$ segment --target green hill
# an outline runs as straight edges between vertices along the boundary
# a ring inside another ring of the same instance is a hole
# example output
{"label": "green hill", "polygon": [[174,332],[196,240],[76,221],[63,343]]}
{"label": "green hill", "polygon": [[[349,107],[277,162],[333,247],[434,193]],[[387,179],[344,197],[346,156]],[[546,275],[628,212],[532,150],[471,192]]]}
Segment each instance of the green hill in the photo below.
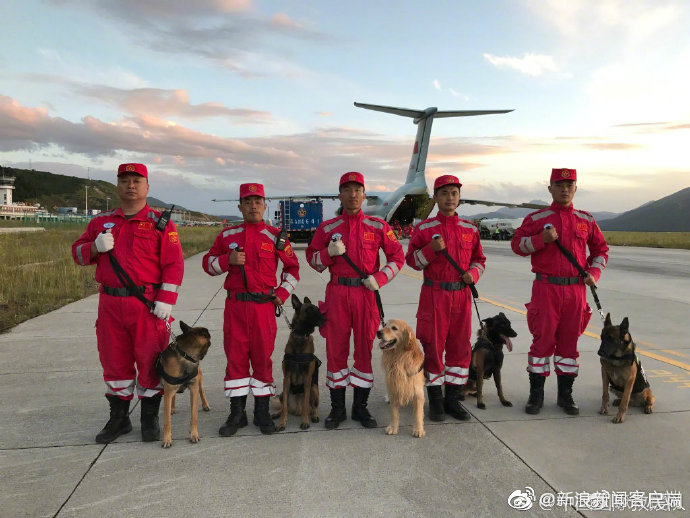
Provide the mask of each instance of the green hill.
{"label": "green hill", "polygon": [[690,187],[656,201],[648,203],[614,218],[600,223],[601,230],[624,231],[669,232],[690,232]]}

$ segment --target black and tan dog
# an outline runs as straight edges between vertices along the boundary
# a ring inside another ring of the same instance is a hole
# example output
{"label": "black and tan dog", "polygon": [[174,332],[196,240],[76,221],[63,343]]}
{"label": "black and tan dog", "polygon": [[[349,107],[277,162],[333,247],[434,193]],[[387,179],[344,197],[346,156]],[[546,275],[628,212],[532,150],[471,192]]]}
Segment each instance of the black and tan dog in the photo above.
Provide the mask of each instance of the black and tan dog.
{"label": "black and tan dog", "polygon": [[181,335],[174,337],[168,348],[161,352],[156,362],[156,370],[161,379],[164,389],[164,422],[162,447],[167,448],[172,445],[171,415],[174,411],[176,393],[181,392],[188,387],[190,391],[191,409],[190,432],[189,438],[192,443],[200,442],[197,426],[198,410],[198,403],[200,396],[204,410],[208,412],[209,406],[204,393],[202,381],[203,377],[199,363],[205,356],[211,344],[210,335],[207,329],[203,327],[190,327],[180,320]]}
{"label": "black and tan dog", "polygon": [[484,410],[486,406],[483,400],[483,381],[493,376],[500,401],[503,406],[511,407],[512,403],[504,397],[502,386],[501,371],[504,358],[503,347],[504,343],[510,353],[513,348],[510,338],[516,337],[517,333],[512,329],[510,320],[506,316],[501,311],[498,315],[484,319],[484,324],[477,334],[477,340],[472,349],[472,356],[468,381],[463,392],[477,397],[477,407]]}
{"label": "black and tan dog", "polygon": [[598,354],[600,358],[603,388],[601,407],[599,413],[603,415],[608,415],[609,387],[619,398],[613,401],[613,406],[618,406],[618,412],[611,422],[618,423],[624,422],[628,405],[643,406],[646,414],[652,413],[655,400],[640,361],[635,352],[635,344],[629,332],[629,326],[628,317],[624,318],[620,325],[612,325],[610,314],[607,313],[601,335],[601,344]]}
{"label": "black and tan dog", "polygon": [[291,298],[292,305],[295,311],[291,324],[291,329],[282,363],[283,379],[283,392],[279,397],[274,399],[277,408],[273,415],[281,418],[276,428],[279,431],[286,429],[287,417],[288,413],[301,416],[300,428],[306,431],[310,426],[310,421],[316,424],[319,420],[318,413],[319,399],[318,376],[318,369],[321,364],[320,360],[314,355],[314,341],[312,335],[316,327],[325,323],[325,319],[317,307],[305,296],[303,304],[294,293]]}

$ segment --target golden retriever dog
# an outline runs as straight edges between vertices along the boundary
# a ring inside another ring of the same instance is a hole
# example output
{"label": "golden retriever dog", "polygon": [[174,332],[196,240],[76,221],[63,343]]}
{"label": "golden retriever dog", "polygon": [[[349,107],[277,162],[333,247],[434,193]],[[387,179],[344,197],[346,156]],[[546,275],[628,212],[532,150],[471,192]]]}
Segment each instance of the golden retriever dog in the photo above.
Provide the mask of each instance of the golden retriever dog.
{"label": "golden retriever dog", "polygon": [[398,435],[399,421],[399,407],[412,403],[413,409],[414,423],[412,433],[413,437],[424,437],[424,405],[425,399],[424,390],[425,382],[423,369],[424,355],[415,335],[410,326],[402,320],[394,319],[387,321],[384,327],[376,333],[379,340],[379,347],[382,351],[382,366],[385,373],[386,386],[391,410],[391,424],[385,429],[388,435]]}

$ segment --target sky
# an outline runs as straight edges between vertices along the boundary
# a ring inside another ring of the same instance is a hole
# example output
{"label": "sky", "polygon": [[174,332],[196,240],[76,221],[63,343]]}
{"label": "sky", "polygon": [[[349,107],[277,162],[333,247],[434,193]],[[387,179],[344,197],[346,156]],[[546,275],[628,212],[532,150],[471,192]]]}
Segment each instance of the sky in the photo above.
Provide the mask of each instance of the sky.
{"label": "sky", "polygon": [[[460,177],[463,197],[512,202],[550,199],[546,186],[553,166],[578,169],[577,208],[621,213],[690,186],[690,3],[684,0],[485,0],[370,1],[152,0],[4,0],[0,42],[0,165],[115,182],[118,163],[139,161],[149,167],[151,197],[212,214],[236,213],[236,203],[213,203],[212,199],[237,197],[240,183],[255,181],[265,183],[267,195],[335,193],[342,172],[362,171],[369,191],[393,191],[404,182],[417,130],[410,118],[355,108],[354,101],[417,109],[436,107],[440,110],[515,109],[507,114],[434,120],[426,172],[429,187],[437,176],[450,173]],[[458,212],[475,213],[478,208],[466,206]]]}

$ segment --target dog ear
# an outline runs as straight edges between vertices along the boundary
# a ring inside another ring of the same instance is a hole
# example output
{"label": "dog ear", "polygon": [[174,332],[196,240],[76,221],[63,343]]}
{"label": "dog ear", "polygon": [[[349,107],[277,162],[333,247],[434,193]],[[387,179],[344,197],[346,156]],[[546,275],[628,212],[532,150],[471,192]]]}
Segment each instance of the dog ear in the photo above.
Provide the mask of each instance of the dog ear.
{"label": "dog ear", "polygon": [[309,299],[306,295],[303,301],[304,304],[312,304],[310,299]]}
{"label": "dog ear", "polygon": [[187,324],[182,321],[180,321],[180,327],[183,333],[187,333],[190,328]]}
{"label": "dog ear", "polygon": [[628,317],[625,317],[621,323],[620,326],[620,331],[621,335],[624,335],[628,333],[629,325]]}
{"label": "dog ear", "polygon": [[607,313],[606,317],[605,318],[604,326],[611,326],[612,324],[611,320],[610,313]]}
{"label": "dog ear", "polygon": [[297,296],[293,293],[291,297],[291,300],[293,308],[298,312],[302,305],[302,304]]}

